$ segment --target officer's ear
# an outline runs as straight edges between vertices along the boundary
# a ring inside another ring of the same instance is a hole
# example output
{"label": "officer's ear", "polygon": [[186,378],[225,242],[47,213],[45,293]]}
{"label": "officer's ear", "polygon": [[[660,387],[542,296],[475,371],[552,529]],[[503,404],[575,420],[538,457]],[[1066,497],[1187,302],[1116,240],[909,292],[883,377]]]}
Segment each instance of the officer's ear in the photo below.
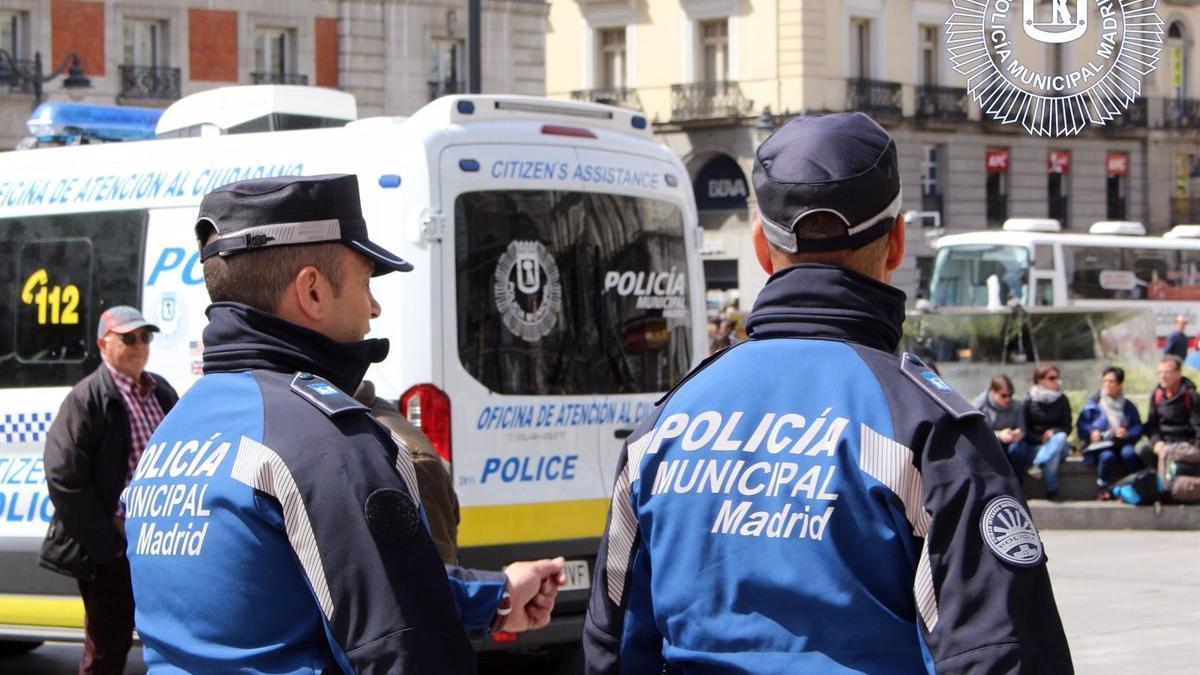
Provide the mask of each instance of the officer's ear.
{"label": "officer's ear", "polygon": [[301,267],[286,286],[275,313],[282,318],[296,324],[319,332],[328,318],[335,310],[334,304],[335,300],[332,285],[326,277],[313,265]]}
{"label": "officer's ear", "polygon": [[905,220],[903,214],[899,214],[889,234],[887,255],[885,261],[885,266],[886,270],[889,274],[900,266],[903,262],[906,245],[906,239]]}
{"label": "officer's ear", "polygon": [[752,241],[756,257],[762,268],[768,276],[774,273],[775,267],[770,255],[770,245],[765,236],[762,225],[761,217],[756,216],[752,225]]}

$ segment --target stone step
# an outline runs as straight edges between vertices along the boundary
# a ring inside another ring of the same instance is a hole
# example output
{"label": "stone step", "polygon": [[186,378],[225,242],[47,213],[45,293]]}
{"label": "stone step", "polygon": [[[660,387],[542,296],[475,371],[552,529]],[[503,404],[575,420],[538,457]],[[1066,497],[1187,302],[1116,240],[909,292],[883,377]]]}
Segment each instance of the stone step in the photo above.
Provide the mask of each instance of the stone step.
{"label": "stone step", "polygon": [[1200,504],[1182,505],[1135,506],[1114,502],[1085,501],[1056,503],[1042,499],[1030,499],[1029,504],[1033,520],[1038,529],[1114,530],[1200,530]]}
{"label": "stone step", "polygon": [[[1097,467],[1093,464],[1086,464],[1080,455],[1070,455],[1059,466],[1059,497],[1066,500],[1082,500],[1091,501],[1096,499],[1097,493]],[[1044,489],[1043,482],[1027,475],[1022,477],[1023,485],[1027,499],[1044,499],[1046,495]]]}

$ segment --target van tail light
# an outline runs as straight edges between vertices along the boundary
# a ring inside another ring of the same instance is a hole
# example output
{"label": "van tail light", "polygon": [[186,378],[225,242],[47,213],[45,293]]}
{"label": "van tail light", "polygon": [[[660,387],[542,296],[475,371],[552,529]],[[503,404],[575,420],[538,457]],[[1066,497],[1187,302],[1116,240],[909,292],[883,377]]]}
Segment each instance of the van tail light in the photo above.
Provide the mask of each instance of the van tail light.
{"label": "van tail light", "polygon": [[447,462],[452,462],[450,400],[447,394],[433,384],[417,384],[405,391],[400,398],[398,407],[410,422],[422,430],[432,443],[439,455]]}
{"label": "van tail light", "polygon": [[592,131],[586,128],[558,125],[550,125],[548,124],[541,127],[541,133],[547,135],[556,135],[580,138],[589,138],[593,139],[597,138],[596,134]]}

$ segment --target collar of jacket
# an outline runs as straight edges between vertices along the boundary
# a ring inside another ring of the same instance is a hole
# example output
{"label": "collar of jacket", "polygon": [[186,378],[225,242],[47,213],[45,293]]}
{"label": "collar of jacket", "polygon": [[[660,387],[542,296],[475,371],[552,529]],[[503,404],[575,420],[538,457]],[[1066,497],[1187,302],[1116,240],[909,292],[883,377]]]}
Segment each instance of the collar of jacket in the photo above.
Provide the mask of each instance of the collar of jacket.
{"label": "collar of jacket", "polygon": [[906,296],[903,292],[889,285],[845,268],[821,264],[796,264],[777,271],[771,276],[758,296],[753,310],[746,323],[749,336],[755,339],[791,337],[827,339],[854,343],[895,354],[900,342]]}
{"label": "collar of jacket", "polygon": [[372,339],[349,343],[337,342],[315,331],[296,325],[281,318],[240,303],[219,302],[211,304],[206,311],[209,322],[203,332],[204,348],[203,357],[205,374],[259,369],[280,372],[306,371],[328,380],[348,394],[353,394],[370,364],[384,361],[390,348],[387,339]]}

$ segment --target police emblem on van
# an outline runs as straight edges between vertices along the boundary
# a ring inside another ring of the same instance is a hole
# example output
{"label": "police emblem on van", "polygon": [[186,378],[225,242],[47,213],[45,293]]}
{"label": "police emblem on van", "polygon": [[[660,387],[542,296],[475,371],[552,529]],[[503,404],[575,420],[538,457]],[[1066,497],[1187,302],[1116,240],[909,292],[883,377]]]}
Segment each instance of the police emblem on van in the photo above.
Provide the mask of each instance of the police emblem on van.
{"label": "police emblem on van", "polygon": [[550,333],[556,325],[562,305],[562,295],[559,270],[553,258],[540,241],[511,241],[498,260],[494,275],[494,298],[503,322],[510,332],[528,342],[537,342]]}
{"label": "police emblem on van", "polygon": [[1042,542],[1030,516],[1024,507],[1014,498],[1007,496],[1001,496],[992,499],[984,509],[980,522],[981,536],[988,547],[1001,561],[1024,567],[1031,567],[1041,563],[1044,559]]}
{"label": "police emblem on van", "polygon": [[[967,91],[980,106],[983,115],[1003,124],[1019,123],[1033,135],[1062,137],[1078,134],[1090,124],[1105,126],[1121,115],[1142,95],[1142,82],[1156,67],[1162,50],[1163,22],[1155,12],[1156,0],[1135,3],[1116,0],[1049,0],[953,0],[954,12],[947,22],[946,49],[955,70],[966,78]],[[1043,63],[1022,60],[1026,55],[1043,53],[1047,45],[1061,49],[1074,58],[1059,58],[1057,67],[1044,67]],[[1094,5],[1092,20],[1088,20],[1089,5]]]}

